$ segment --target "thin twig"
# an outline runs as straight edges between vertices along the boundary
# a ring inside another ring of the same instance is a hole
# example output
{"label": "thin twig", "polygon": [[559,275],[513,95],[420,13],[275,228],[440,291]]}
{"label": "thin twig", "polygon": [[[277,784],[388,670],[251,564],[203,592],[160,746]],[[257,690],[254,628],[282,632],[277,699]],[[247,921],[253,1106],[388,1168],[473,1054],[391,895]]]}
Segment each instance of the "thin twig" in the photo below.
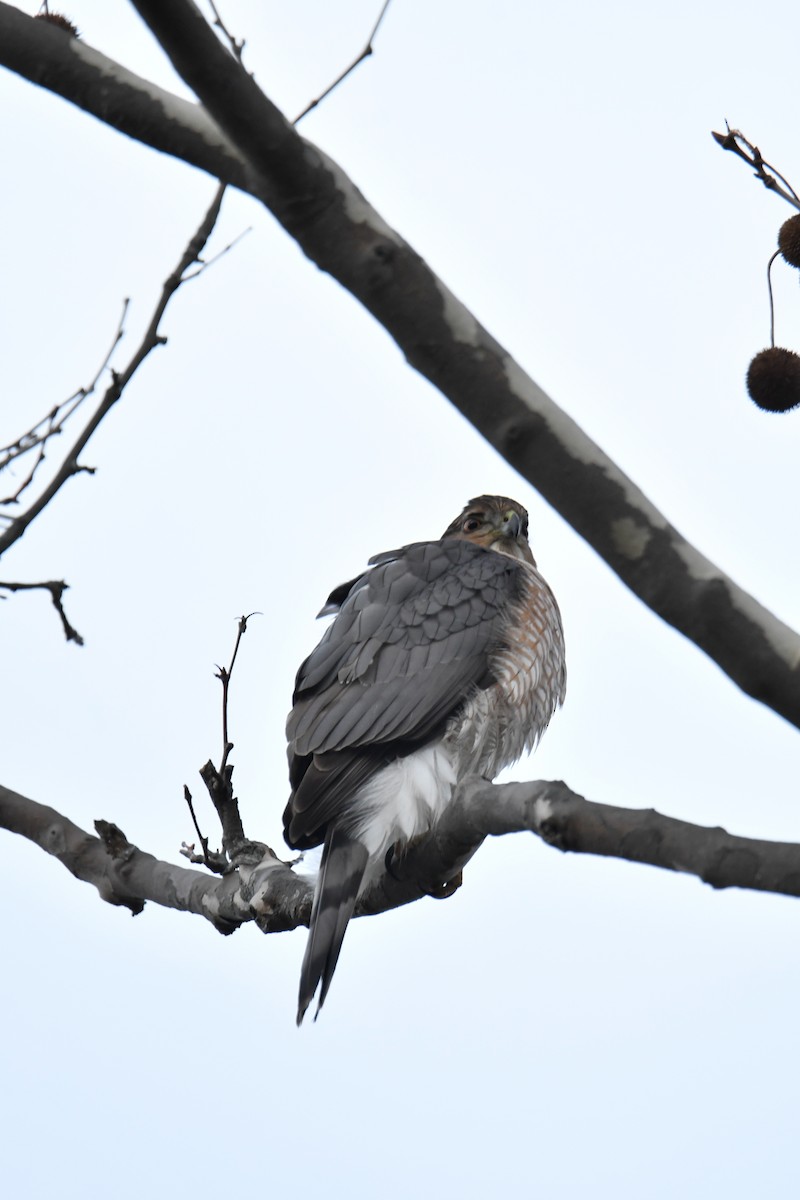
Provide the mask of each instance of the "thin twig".
{"label": "thin twig", "polygon": [[712,131],[712,136],[723,149],[731,151],[741,158],[753,169],[756,176],[768,190],[774,191],[794,207],[800,211],[800,197],[785,177],[773,166],[763,158],[759,149],[738,130],[732,130],[726,120],[726,134]]}
{"label": "thin twig", "polygon": [[24,513],[14,519],[0,538],[0,555],[21,538],[28,527],[50,502],[69,478],[83,470],[78,462],[78,458],[101,422],[121,396],[125,388],[141,364],[156,347],[165,344],[167,339],[159,333],[159,324],[172,297],[186,280],[185,273],[198,260],[217,220],[226,186],[220,183],[211,205],[197,230],[187,245],[176,268],[165,282],[151,320],[136,351],[124,371],[120,373],[112,371],[112,380],[100,403],[69,450],[61,467],[49,484]]}
{"label": "thin twig", "polygon": [[200,773],[221,823],[223,840],[221,852],[208,852],[208,839],[202,835],[195,814],[189,789],[184,784],[184,796],[189,807],[197,834],[203,849],[203,859],[193,854],[193,847],[184,843],[180,852],[194,862],[202,861],[212,870],[224,875],[236,869],[242,859],[252,852],[254,844],[247,841],[232,784],[233,766],[228,761],[233,746],[228,733],[228,700],[230,683],[241,640],[254,613],[239,617],[237,635],[229,667],[216,667],[216,677],[221,681],[223,690],[222,705],[223,753],[219,770],[210,759],[201,769]]}
{"label": "thin twig", "polygon": [[13,593],[19,591],[44,590],[49,591],[53,605],[60,616],[66,640],[74,642],[78,645],[84,645],[84,639],[70,623],[65,612],[62,599],[64,591],[68,590],[69,586],[64,580],[59,581],[48,581],[32,583],[22,582],[6,582],[0,581],[0,590],[5,590]]}
{"label": "thin twig", "polygon": [[214,15],[214,20],[213,25],[219,29],[228,42],[232,53],[237,60],[243,65],[243,53],[246,43],[246,39],[237,40],[229,31],[224,23],[216,6],[213,0],[209,0],[210,7]]}
{"label": "thin twig", "polygon": [[775,324],[773,291],[771,279],[771,269],[772,265],[781,252],[779,248],[770,258],[768,264],[767,275],[770,315],[770,346],[774,348],[775,344]]}
{"label": "thin twig", "polygon": [[198,260],[200,264],[197,270],[184,274],[183,282],[187,282],[196,278],[220,260],[226,254],[231,250],[248,234],[252,231],[252,227],[247,227],[228,243],[224,248],[208,259]]}
{"label": "thin twig", "polygon": [[190,813],[196,832],[204,851],[204,859],[207,858],[208,848],[208,839],[202,833],[199,826],[194,809],[192,795],[187,785],[184,785],[184,798],[188,806]]}
{"label": "thin twig", "polygon": [[184,798],[188,806],[195,829],[203,851],[202,855],[197,855],[194,851],[194,846],[186,843],[182,844],[180,853],[194,864],[202,863],[210,870],[221,875],[228,873],[230,866],[227,856],[223,851],[209,851],[209,839],[202,834],[194,809],[192,796],[188,786],[184,784]]}
{"label": "thin twig", "polygon": [[292,122],[295,126],[339,86],[364,60],[373,54],[373,41],[378,31],[390,4],[391,0],[385,0],[378,17],[370,33],[365,46],[361,52],[347,68],[316,98],[311,101]]}
{"label": "thin twig", "polygon": [[109,365],[115,349],[124,335],[124,325],[130,301],[125,298],[114,338],[99,368],[90,383],[85,387],[79,389],[65,400],[61,402],[17,440],[0,450],[0,472],[9,467],[20,458],[38,447],[39,452],[25,479],[15,492],[0,501],[0,506],[16,504],[24,490],[31,484],[41,462],[45,459],[47,442],[53,437],[61,434],[67,422],[86,399],[94,393],[102,376]]}
{"label": "thin twig", "polygon": [[229,687],[231,678],[242,637],[246,631],[249,619],[257,613],[250,613],[239,618],[236,641],[228,669],[217,666],[217,677],[222,683],[223,692],[222,705],[223,747],[223,754],[219,771],[220,777],[224,778],[226,770],[228,757],[233,746],[228,737],[228,705]]}

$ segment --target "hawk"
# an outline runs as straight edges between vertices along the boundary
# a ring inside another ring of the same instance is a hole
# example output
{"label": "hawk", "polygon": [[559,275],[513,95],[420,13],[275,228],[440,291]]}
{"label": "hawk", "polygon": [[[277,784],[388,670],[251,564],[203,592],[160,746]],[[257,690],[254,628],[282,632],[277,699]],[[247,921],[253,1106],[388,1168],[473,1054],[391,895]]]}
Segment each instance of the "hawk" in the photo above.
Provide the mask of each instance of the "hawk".
{"label": "hawk", "polygon": [[507,497],[484,495],[470,501],[437,541],[418,542],[371,558],[367,572],[334,590],[319,616],[335,613],[335,619],[298,672],[287,731],[291,795],[284,813],[285,839],[294,850],[323,845],[299,990],[298,1026],[320,986],[317,1016],[327,995],[348,924],[359,896],[383,870],[387,855],[429,831],[446,808],[459,782],[473,773],[491,779],[536,744],[565,695],[566,673],[562,624],[555,598],[536,566],[527,538],[528,516],[523,506]]}

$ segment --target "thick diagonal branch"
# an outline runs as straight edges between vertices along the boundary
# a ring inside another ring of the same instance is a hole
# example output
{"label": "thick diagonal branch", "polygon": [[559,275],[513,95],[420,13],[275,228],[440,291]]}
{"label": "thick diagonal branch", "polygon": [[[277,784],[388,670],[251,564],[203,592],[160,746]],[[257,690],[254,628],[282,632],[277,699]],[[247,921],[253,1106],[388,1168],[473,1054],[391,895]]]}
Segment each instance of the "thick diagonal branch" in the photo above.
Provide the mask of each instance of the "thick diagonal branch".
{"label": "thick diagonal branch", "polygon": [[189,105],[143,81],[55,29],[30,30],[37,25],[0,2],[0,62],[65,96],[121,130],[254,193],[264,202],[311,259],[348,289],[387,329],[410,363],[440,389],[508,461],[558,510],[650,608],[700,647],[746,692],[800,727],[800,638],[691,545],[620,470],[538,386],[370,205],[338,166],[298,134],[219,41],[189,0],[136,0],[138,8],[205,109]]}

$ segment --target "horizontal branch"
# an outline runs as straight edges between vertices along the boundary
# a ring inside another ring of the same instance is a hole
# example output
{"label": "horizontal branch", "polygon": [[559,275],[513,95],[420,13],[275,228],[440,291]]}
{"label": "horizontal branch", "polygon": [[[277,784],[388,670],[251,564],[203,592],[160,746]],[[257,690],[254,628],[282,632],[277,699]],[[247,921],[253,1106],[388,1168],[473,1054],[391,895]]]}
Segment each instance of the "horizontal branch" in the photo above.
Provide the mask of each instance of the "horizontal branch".
{"label": "horizontal branch", "polygon": [[[800,896],[800,845],[736,837],[719,828],[704,828],[648,810],[625,809],[588,801],[558,781],[495,785],[476,779],[465,783],[431,836],[393,864],[392,873],[384,875],[359,902],[356,915],[374,915],[430,895],[452,894],[444,885],[457,877],[486,837],[529,831],[559,850],[612,857],[694,875],[715,888],[733,887]],[[231,933],[243,923],[253,920],[264,933],[280,932],[309,924],[313,883],[280,859],[264,843],[248,842],[238,849],[235,869],[221,877],[159,860],[132,845],[115,825],[102,821],[95,822],[99,836],[92,836],[55,810],[0,786],[0,827],[29,839],[61,862],[76,878],[94,885],[103,900],[139,913],[146,902],[202,916],[222,933]]]}
{"label": "horizontal branch", "polygon": [[84,644],[82,636],[78,632],[71,624],[66,614],[63,603],[63,593],[70,587],[64,580],[52,580],[39,582],[22,582],[0,581],[0,592],[5,591],[12,593],[21,591],[44,590],[49,592],[52,603],[61,621],[66,641],[72,641],[81,646]]}
{"label": "horizontal branch", "polygon": [[768,841],[732,835],[721,827],[704,827],[663,815],[652,809],[629,809],[586,800],[559,780],[494,785],[480,779],[465,782],[457,803],[448,810],[437,831],[437,857],[442,855],[451,841],[456,855],[462,854],[465,845],[488,836],[499,836],[528,830],[558,850],[610,857],[693,875],[718,890],[731,887],[800,896],[800,844]]}
{"label": "horizontal branch", "polygon": [[[0,786],[0,827],[23,836],[60,861],[76,878],[95,886],[103,900],[139,913],[147,900],[167,908],[201,915],[223,934],[233,932],[242,922],[259,919],[266,932],[308,923],[312,888],[266,847],[254,843],[251,859],[223,878],[159,860],[131,845],[117,827],[105,822],[96,822],[103,836],[92,836],[59,812]],[[260,898],[255,897],[254,880],[262,890]]]}
{"label": "horizontal branch", "polygon": [[337,164],[301,137],[218,39],[194,5],[185,0],[136,0],[136,5],[185,81],[201,99],[205,112],[136,77],[90,48],[0,3],[0,62],[85,108],[122,131],[258,195],[310,258],[351,292],[391,334],[411,365],[431,381],[515,468],[564,516],[641,600],[710,656],[741,689],[800,728],[800,637],[696,550],[665,518],[630,479],[554,403],[369,204]]}

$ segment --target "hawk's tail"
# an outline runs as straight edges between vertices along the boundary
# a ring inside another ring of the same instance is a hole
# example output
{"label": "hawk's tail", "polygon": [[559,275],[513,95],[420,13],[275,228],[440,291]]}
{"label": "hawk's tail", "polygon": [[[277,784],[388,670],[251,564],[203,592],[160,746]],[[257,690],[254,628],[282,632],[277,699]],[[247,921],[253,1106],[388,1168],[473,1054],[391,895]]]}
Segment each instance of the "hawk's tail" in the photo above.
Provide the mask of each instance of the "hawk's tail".
{"label": "hawk's tail", "polygon": [[297,1019],[299,1027],[321,980],[321,988],[315,1019],[324,1003],[335,969],[348,923],[352,915],[359,890],[368,863],[368,851],[364,845],[334,828],[329,828],[325,842],[312,910],[308,940],[301,971]]}

